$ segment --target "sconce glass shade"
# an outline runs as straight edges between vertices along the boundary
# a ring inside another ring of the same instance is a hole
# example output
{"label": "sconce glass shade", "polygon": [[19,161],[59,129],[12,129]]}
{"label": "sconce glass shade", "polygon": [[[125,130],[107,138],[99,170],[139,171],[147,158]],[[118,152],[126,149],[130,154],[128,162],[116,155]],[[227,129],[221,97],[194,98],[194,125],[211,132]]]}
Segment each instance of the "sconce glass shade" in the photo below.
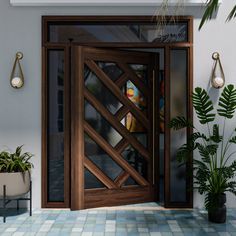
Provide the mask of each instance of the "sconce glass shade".
{"label": "sconce glass shade", "polygon": [[214,64],[212,72],[211,81],[211,83],[213,87],[218,89],[222,88],[225,84],[225,77],[222,65],[220,60],[220,56],[218,52],[214,52],[212,55],[213,60],[215,61]]}
{"label": "sconce glass shade", "polygon": [[11,74],[10,81],[11,86],[14,88],[18,89],[22,87],[23,87],[24,83],[24,77],[22,69],[20,62],[20,61],[23,57],[23,53],[19,52],[17,52],[16,55],[13,67]]}

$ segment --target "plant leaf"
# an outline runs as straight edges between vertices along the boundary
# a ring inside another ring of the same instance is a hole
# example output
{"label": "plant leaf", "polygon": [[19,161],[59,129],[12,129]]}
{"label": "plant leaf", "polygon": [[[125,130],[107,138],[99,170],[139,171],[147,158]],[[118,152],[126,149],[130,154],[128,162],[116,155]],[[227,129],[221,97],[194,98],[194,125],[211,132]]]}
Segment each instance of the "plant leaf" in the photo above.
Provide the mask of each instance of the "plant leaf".
{"label": "plant leaf", "polygon": [[218,6],[219,0],[208,0],[207,2],[206,9],[204,13],[201,21],[199,27],[199,31],[205,23],[206,21],[211,19],[214,13],[215,12],[216,12]]}
{"label": "plant leaf", "polygon": [[226,20],[227,21],[229,21],[236,17],[236,5],[235,5],[228,16]]}
{"label": "plant leaf", "polygon": [[175,129],[173,130],[178,130],[184,128],[193,128],[193,124],[184,117],[178,116],[177,117],[172,119],[170,122],[169,127]]}
{"label": "plant leaf", "polygon": [[205,124],[214,121],[215,117],[215,113],[211,113],[214,109],[212,101],[211,101],[209,96],[205,90],[199,87],[197,87],[193,93],[192,95],[193,105],[195,109],[199,120],[201,124]]}
{"label": "plant leaf", "polygon": [[210,138],[213,142],[218,143],[220,143],[222,141],[223,137],[221,135],[220,137],[219,130],[219,125],[215,124],[213,126],[213,134]]}
{"label": "plant leaf", "polygon": [[218,104],[220,108],[218,109],[217,110],[219,115],[226,118],[230,119],[233,118],[236,108],[236,90],[234,86],[235,85],[229,84],[231,85],[226,86],[223,91],[221,95],[219,100],[219,104]]}

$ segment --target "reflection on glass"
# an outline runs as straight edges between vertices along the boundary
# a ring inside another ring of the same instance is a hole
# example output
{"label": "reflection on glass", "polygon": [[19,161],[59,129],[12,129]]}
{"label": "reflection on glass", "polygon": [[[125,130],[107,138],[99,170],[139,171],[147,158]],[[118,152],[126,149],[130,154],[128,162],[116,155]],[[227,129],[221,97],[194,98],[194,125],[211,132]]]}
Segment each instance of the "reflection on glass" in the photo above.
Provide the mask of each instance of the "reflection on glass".
{"label": "reflection on glass", "polygon": [[138,183],[131,177],[130,176],[124,184],[124,186],[138,185]]}
{"label": "reflection on glass", "polygon": [[137,77],[139,77],[143,82],[147,83],[148,75],[147,65],[137,64],[131,64],[129,65],[132,70],[136,73]]}
{"label": "reflection on glass", "polygon": [[122,155],[127,162],[142,176],[147,179],[147,171],[148,166],[147,162],[139,152],[130,145],[122,152]]}
{"label": "reflection on glass", "polygon": [[[171,50],[171,62],[170,71],[171,69],[170,92],[171,95],[170,100],[170,117],[171,119],[177,116],[187,116],[187,96],[186,98],[187,92],[187,50]],[[179,167],[179,163],[176,159],[176,151],[182,144],[186,143],[187,135],[186,131],[187,130],[183,129],[178,131],[171,130],[171,141],[170,158],[171,156],[170,170],[171,180],[170,178],[171,198],[171,202],[186,202],[186,165]]]}
{"label": "reflection on glass", "polygon": [[160,129],[160,133],[164,133],[164,126],[165,122],[164,117],[165,108],[164,103],[165,99],[164,92],[165,94],[164,87],[164,70],[160,70],[159,75],[159,89],[160,87],[159,94],[160,92],[159,101],[159,107]]}
{"label": "reflection on glass", "polygon": [[48,53],[48,76],[47,80],[48,86],[48,118],[48,126],[47,135],[48,139],[47,144],[47,157],[48,184],[48,202],[64,202],[64,111],[64,70],[64,52],[59,50],[49,50]]}
{"label": "reflection on glass", "polygon": [[115,63],[111,62],[97,62],[98,65],[108,77],[114,81],[118,79],[123,73],[123,72]]}
{"label": "reflection on glass", "polygon": [[105,106],[112,114],[115,114],[122,106],[122,105],[119,101],[106,86],[103,85],[103,84],[95,74],[86,66],[85,65],[84,71],[84,75],[85,85],[88,90],[99,100],[101,104]]}
{"label": "reflection on glass", "polygon": [[[126,96],[145,114],[146,112],[147,106],[146,99],[137,87],[129,80],[127,82],[124,90],[126,91]],[[145,132],[145,129],[131,112],[130,112],[126,115],[125,122],[125,127],[131,132]]]}
{"label": "reflection on glass", "polygon": [[114,180],[122,171],[121,167],[114,162],[112,158],[102,149],[87,135],[85,133],[85,154],[101,171],[111,179]]}
{"label": "reflection on glass", "polygon": [[157,30],[157,27],[155,23],[148,23],[126,24],[93,24],[82,24],[75,22],[71,24],[54,24],[49,25],[49,36],[48,40],[51,42],[69,42],[71,38],[75,42],[130,42],[182,42],[187,41],[187,28],[188,30],[187,23],[180,22],[176,22],[164,24],[161,30]]}
{"label": "reflection on glass", "polygon": [[84,178],[85,189],[101,188],[105,188],[105,186],[99,181],[101,180],[96,179],[98,178],[94,176],[90,171],[85,168],[84,171],[84,176],[85,180]]}
{"label": "reflection on glass", "polygon": [[104,138],[111,146],[115,147],[122,138],[122,137],[110,124],[86,99],[85,102],[85,120],[92,126],[94,130]]}
{"label": "reflection on glass", "polygon": [[134,133],[131,135],[135,136],[138,141],[146,148],[148,147],[148,142],[147,133]]}

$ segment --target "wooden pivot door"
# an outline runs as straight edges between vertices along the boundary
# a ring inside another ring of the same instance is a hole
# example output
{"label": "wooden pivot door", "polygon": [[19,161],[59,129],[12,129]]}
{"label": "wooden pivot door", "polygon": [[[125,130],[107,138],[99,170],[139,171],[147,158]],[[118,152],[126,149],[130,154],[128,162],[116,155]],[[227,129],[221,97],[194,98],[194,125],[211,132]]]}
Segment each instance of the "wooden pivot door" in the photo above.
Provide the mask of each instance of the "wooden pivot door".
{"label": "wooden pivot door", "polygon": [[72,210],[95,207],[110,206],[155,201],[158,195],[157,190],[156,170],[158,157],[154,155],[157,148],[155,137],[156,133],[154,121],[155,107],[154,102],[158,95],[152,95],[155,87],[154,78],[154,72],[157,68],[158,58],[157,54],[116,50],[108,50],[78,46],[73,46],[73,57],[72,110],[72,141],[71,166],[72,170],[71,183],[71,206]]}

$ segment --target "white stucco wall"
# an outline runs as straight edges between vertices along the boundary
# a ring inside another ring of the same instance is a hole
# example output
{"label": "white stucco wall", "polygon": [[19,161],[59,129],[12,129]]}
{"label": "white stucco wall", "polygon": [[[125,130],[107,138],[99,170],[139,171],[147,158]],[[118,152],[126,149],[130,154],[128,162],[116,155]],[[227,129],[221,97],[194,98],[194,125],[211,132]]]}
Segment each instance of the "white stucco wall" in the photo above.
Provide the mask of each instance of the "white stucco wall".
{"label": "white stucco wall", "polygon": [[[41,16],[44,15],[146,15],[152,15],[156,10],[152,7],[142,7],[138,8],[132,7],[106,7],[48,7],[14,7],[10,6],[9,0],[1,0],[0,3],[0,149],[8,147],[11,148],[21,144],[25,144],[25,149],[35,154],[34,162],[35,168],[33,172],[33,196],[34,200],[33,205],[37,208],[41,206]],[[227,83],[236,83],[236,61],[234,53],[236,53],[236,22],[225,23],[227,14],[235,2],[235,0],[224,0],[221,6],[216,19],[209,23],[199,32],[198,29],[202,9],[198,8],[190,8],[186,9],[186,15],[194,15],[194,86],[201,86],[207,88],[212,66],[211,54],[215,51],[220,52],[225,72]],[[9,82],[9,78],[13,63],[14,56],[17,50],[24,52],[24,59],[22,63],[26,82],[23,89],[17,90],[10,87]],[[202,207],[203,203],[202,198],[197,194],[194,195],[194,207]],[[231,207],[235,207],[236,199],[229,195],[227,204]],[[217,100],[218,91],[212,89],[211,94]],[[228,127],[229,131],[236,124],[235,119]]]}

